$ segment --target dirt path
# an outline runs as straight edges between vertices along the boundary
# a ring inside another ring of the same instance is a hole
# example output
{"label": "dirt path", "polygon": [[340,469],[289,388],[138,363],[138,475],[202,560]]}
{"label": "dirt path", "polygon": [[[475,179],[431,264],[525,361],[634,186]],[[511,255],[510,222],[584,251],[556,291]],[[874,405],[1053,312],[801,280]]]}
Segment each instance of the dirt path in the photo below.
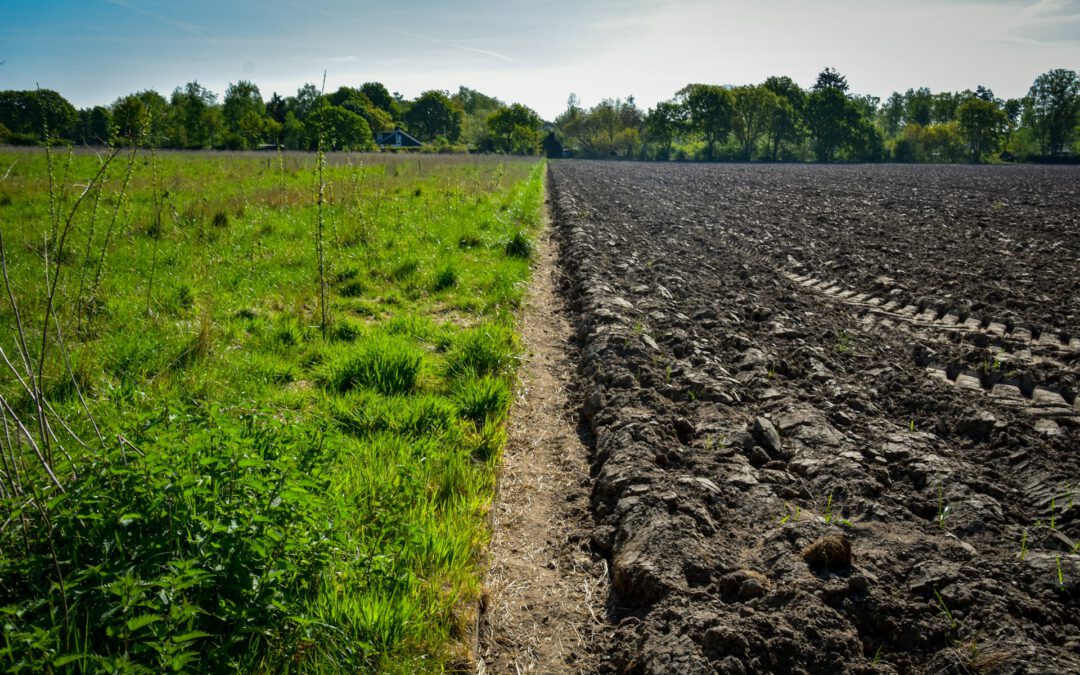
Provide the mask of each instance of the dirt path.
{"label": "dirt path", "polygon": [[526,353],[519,396],[512,411],[493,517],[493,534],[485,611],[481,619],[478,673],[570,673],[590,671],[594,668],[588,646],[599,625],[606,593],[606,569],[588,554],[590,481],[587,449],[576,433],[576,406],[571,406],[567,392],[573,373],[571,350],[572,331],[556,287],[558,245],[547,230],[537,252],[538,261],[523,324],[523,339]]}

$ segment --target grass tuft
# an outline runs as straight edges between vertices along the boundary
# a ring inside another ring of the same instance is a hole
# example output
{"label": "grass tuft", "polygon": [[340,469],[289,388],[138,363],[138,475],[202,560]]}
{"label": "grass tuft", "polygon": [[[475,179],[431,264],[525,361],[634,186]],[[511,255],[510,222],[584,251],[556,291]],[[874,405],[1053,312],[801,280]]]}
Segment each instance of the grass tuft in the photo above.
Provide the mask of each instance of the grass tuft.
{"label": "grass tuft", "polygon": [[432,284],[433,291],[438,292],[443,291],[455,287],[459,282],[459,274],[456,267],[451,262],[438,270]]}
{"label": "grass tuft", "polygon": [[324,384],[333,391],[344,392],[360,387],[367,387],[385,395],[406,394],[414,388],[421,367],[422,355],[418,349],[405,340],[383,336],[372,336],[355,348],[349,348],[338,354],[325,365],[321,378]]}
{"label": "grass tuft", "polygon": [[470,375],[475,377],[496,376],[508,373],[514,365],[518,352],[517,339],[511,329],[499,323],[487,323],[466,330],[459,334],[447,358],[447,371],[451,376]]}
{"label": "grass tuft", "polygon": [[505,252],[507,256],[518,258],[527,259],[532,256],[534,249],[534,244],[523,231],[517,231],[505,245]]}
{"label": "grass tuft", "polygon": [[454,394],[460,416],[481,428],[487,422],[501,423],[508,413],[512,397],[510,389],[503,379],[487,376],[478,378],[470,378],[460,382]]}

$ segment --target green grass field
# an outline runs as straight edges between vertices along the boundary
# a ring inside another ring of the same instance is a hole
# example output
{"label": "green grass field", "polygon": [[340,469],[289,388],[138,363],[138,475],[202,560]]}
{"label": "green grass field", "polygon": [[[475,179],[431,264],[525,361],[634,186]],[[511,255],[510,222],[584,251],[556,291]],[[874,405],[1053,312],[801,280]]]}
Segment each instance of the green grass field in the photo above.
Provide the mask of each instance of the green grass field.
{"label": "green grass field", "polygon": [[330,155],[320,181],[315,155],[120,152],[102,171],[103,156],[54,148],[49,162],[43,150],[0,153],[0,219],[7,289],[0,303],[0,342],[6,361],[0,383],[0,671],[442,672],[468,659],[462,639],[479,591],[489,509],[518,353],[514,322],[528,282],[532,243],[541,224],[544,168],[535,161],[371,155]]}

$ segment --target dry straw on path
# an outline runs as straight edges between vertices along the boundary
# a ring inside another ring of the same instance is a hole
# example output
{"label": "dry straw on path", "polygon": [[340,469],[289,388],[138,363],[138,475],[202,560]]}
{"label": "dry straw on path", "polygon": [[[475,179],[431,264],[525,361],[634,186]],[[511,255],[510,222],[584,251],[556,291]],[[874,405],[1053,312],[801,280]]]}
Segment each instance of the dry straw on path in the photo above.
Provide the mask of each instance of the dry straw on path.
{"label": "dry straw on path", "polygon": [[591,671],[595,655],[589,651],[602,622],[607,572],[589,553],[587,543],[589,478],[587,450],[578,435],[567,392],[573,372],[567,347],[573,333],[556,290],[557,257],[556,244],[549,234],[538,249],[532,290],[523,321],[523,339],[527,353],[521,372],[520,396],[512,409],[493,516],[490,570],[479,639],[477,673],[574,673]]}

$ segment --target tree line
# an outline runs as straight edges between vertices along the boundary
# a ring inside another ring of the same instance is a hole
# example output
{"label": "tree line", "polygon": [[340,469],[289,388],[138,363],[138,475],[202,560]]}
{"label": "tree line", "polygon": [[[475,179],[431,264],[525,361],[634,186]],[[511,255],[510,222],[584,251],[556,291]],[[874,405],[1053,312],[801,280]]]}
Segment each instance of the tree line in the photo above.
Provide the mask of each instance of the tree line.
{"label": "tree line", "polygon": [[637,107],[633,97],[606,100],[585,110],[573,94],[554,124],[557,139],[574,156],[657,160],[822,161],[976,162],[1080,156],[1080,78],[1074,70],[1055,69],[1038,76],[1024,98],[1003,100],[983,86],[961,92],[931,92],[927,87],[893,93],[883,104],[879,98],[851,93],[846,78],[833,68],[825,68],[810,88],[805,90],[788,77],[770,77],[760,84],[737,86],[689,84],[647,111]]}
{"label": "tree line", "polygon": [[525,105],[507,103],[463,86],[454,93],[431,89],[410,100],[376,82],[341,87],[328,95],[309,82],[287,97],[274,92],[266,101],[252,81],[230,83],[221,97],[194,81],[176,88],[168,99],[151,89],[123,96],[107,106],[77,109],[54,90],[0,91],[0,142],[30,144],[59,139],[89,145],[136,143],[165,148],[244,150],[268,146],[295,150],[373,150],[377,134],[401,128],[426,144],[427,150],[658,160],[978,162],[1080,157],[1080,78],[1074,70],[1056,68],[1038,76],[1024,98],[1002,99],[983,86],[961,92],[931,92],[927,87],[893,93],[887,100],[851,92],[845,76],[827,67],[807,90],[785,76],[770,77],[760,84],[733,86],[693,83],[646,111],[633,98],[607,99],[586,110],[572,94],[565,110],[550,124]]}
{"label": "tree line", "polygon": [[463,86],[455,93],[431,89],[410,100],[390,91],[380,82],[367,82],[357,87],[343,86],[331,93],[323,93],[313,84],[304,84],[293,96],[282,96],[275,92],[265,101],[256,84],[243,80],[228,86],[222,97],[194,81],[176,88],[168,99],[151,89],[118,98],[111,105],[77,109],[56,91],[45,89],[26,91],[0,91],[0,142],[27,144],[64,140],[81,145],[137,144],[163,148],[244,150],[270,146],[294,150],[373,150],[377,134],[400,128],[437,151],[472,151],[536,154],[541,148],[543,122],[533,110],[519,104],[511,105]]}

